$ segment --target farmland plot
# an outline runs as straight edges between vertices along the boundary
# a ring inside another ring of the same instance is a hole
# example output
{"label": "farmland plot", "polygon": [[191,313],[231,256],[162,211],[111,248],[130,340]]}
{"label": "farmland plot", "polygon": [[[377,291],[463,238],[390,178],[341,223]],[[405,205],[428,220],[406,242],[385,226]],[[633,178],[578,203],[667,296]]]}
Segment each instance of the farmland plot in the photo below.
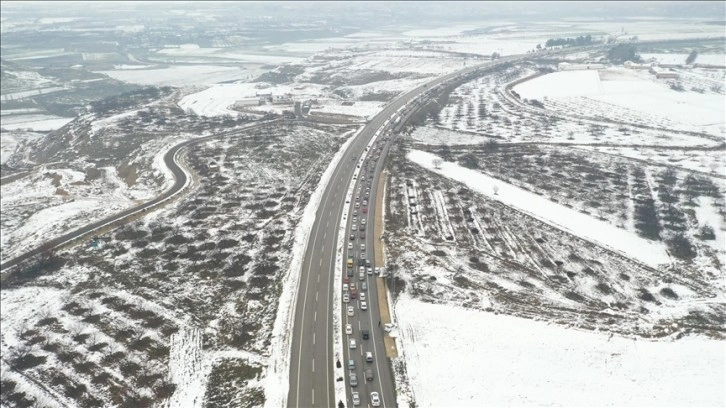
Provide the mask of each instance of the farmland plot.
{"label": "farmland plot", "polygon": [[[564,144],[590,144],[606,146],[618,145],[625,146],[674,146],[712,148],[718,145],[720,140],[711,134],[687,133],[669,130],[672,123],[662,120],[652,123],[647,115],[621,108],[616,120],[608,117],[603,117],[601,112],[613,111],[612,106],[598,106],[599,101],[562,99],[578,107],[570,106],[545,110],[536,108],[541,103],[540,99],[524,101],[509,95],[506,89],[508,84],[532,76],[535,72],[531,67],[516,65],[458,86],[450,95],[446,104],[438,114],[433,124],[437,127],[471,134],[474,139],[486,137],[503,142],[542,142]],[[579,71],[587,76],[598,75],[592,71]],[[548,89],[558,89],[554,81]],[[519,90],[526,82],[513,88]],[[573,72],[558,72],[557,74],[570,74]],[[526,99],[524,92],[520,97]],[[546,103],[552,103],[549,98]]]}
{"label": "farmland plot", "polygon": [[719,337],[726,305],[720,292],[718,280],[721,272],[711,273],[699,271],[691,265],[680,264],[657,268],[646,266],[565,232],[475,193],[462,184],[421,169],[404,158],[405,147],[396,147],[390,163],[392,167],[387,212],[385,240],[387,245],[389,266],[396,276],[396,292],[405,291],[425,301],[459,304],[466,307],[547,320],[583,328],[658,337],[698,330]]}
{"label": "farmland plot", "polygon": [[3,390],[15,388],[14,401],[54,401],[85,406],[131,405],[136,406],[166,405],[174,401],[201,407],[202,402],[224,406],[257,406],[266,400],[258,379],[263,375],[280,288],[280,278],[289,266],[291,243],[300,214],[331,157],[350,133],[341,128],[316,128],[279,125],[263,128],[248,136],[230,135],[189,151],[187,161],[195,172],[195,189],[188,197],[166,209],[99,238],[92,245],[57,254],[29,268],[2,289],[2,309],[11,313],[2,319],[2,351],[13,370],[4,370]]}

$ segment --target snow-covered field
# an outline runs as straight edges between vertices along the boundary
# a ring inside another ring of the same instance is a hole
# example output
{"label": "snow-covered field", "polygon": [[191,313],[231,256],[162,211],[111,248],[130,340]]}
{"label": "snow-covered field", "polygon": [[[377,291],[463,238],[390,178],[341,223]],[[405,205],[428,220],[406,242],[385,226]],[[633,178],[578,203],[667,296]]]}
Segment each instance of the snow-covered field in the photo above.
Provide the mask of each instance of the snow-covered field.
{"label": "snow-covered field", "polygon": [[20,130],[18,129],[34,131],[48,131],[58,129],[74,119],[51,115],[35,114],[29,114],[27,115],[4,115],[2,118],[2,128],[9,130]]}
{"label": "snow-covered field", "polygon": [[454,306],[428,303],[404,296],[395,303],[398,331],[417,407],[562,406],[723,406],[726,402],[726,349],[723,342],[694,336],[675,340],[649,341],[567,328],[544,322],[466,309]]}
{"label": "snow-covered field", "polygon": [[726,109],[726,98],[720,94],[707,94],[692,92],[679,92],[672,89],[664,82],[658,82],[646,71],[639,72],[622,68],[612,68],[601,71],[564,71],[547,74],[515,86],[514,90],[526,99],[537,99],[562,104],[586,105],[588,102],[581,99],[591,100],[638,114],[643,114],[679,124],[690,130],[708,129],[713,134],[722,134],[726,121],[723,113]]}
{"label": "snow-covered field", "polygon": [[[617,228],[609,224],[554,202],[535,194],[467,168],[462,167],[455,163],[445,162],[437,156],[427,152],[413,150],[408,155],[408,159],[429,170],[436,172],[465,184],[474,190],[492,199],[500,201],[505,204],[523,211],[539,219],[571,232],[578,236],[585,238],[614,249],[633,258],[652,266],[669,263],[670,259],[662,244],[644,239],[634,233]],[[440,168],[435,167],[434,160],[441,160]]]}
{"label": "snow-covered field", "polygon": [[245,80],[258,75],[260,71],[254,67],[248,69],[241,67],[206,65],[190,66],[178,65],[166,68],[156,69],[120,69],[108,71],[98,71],[100,73],[121,81],[144,85],[171,86],[195,86],[210,85],[222,82],[236,80]]}

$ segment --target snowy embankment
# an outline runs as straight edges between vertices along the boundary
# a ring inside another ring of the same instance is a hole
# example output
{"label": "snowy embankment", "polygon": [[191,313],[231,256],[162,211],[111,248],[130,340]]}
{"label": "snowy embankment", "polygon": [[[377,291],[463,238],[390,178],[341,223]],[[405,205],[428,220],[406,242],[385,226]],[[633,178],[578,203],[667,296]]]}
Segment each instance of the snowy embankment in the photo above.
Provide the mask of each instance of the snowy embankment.
{"label": "snowy embankment", "polygon": [[400,328],[400,335],[410,380],[418,407],[546,406],[725,406],[726,350],[720,341],[695,337],[672,341],[648,341],[564,328],[543,322],[444,305],[426,303],[404,296],[395,306]]}
{"label": "snowy embankment", "polygon": [[335,169],[350,145],[364,127],[360,127],[341,147],[332,160],[323,174],[304,211],[295,232],[290,268],[282,281],[282,287],[278,310],[273,329],[270,350],[270,355],[265,372],[265,407],[282,407],[287,405],[289,382],[291,344],[294,321],[294,309],[296,302],[304,254],[321,200],[323,194]]}
{"label": "snowy embankment", "polygon": [[[471,189],[511,207],[515,208],[544,222],[583,238],[600,244],[653,267],[669,263],[670,259],[662,243],[650,241],[640,237],[636,233],[620,229],[610,224],[551,201],[546,198],[478,172],[458,165],[459,164],[444,161],[438,156],[424,151],[412,150],[407,156],[409,160],[431,171],[465,184]],[[442,160],[438,170],[433,163],[434,159]]]}
{"label": "snowy embankment", "polygon": [[176,385],[176,389],[169,402],[169,407],[178,407],[201,408],[203,405],[207,379],[212,364],[205,364],[202,348],[202,335],[200,329],[182,328],[171,336],[169,367],[172,382]]}

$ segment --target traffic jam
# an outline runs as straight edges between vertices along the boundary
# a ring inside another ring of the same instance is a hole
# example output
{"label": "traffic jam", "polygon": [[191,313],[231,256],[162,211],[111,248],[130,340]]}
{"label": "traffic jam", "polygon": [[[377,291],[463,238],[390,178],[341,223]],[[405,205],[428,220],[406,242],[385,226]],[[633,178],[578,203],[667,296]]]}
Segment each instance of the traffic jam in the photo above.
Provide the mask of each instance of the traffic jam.
{"label": "traffic jam", "polygon": [[[369,212],[370,201],[376,198],[371,196],[371,188],[375,180],[376,168],[384,147],[391,137],[389,131],[366,149],[367,155],[356,164],[359,170],[350,211],[349,231],[345,272],[342,282],[342,296],[344,315],[344,329],[345,351],[348,374],[348,384],[350,388],[349,401],[354,406],[367,405],[375,407],[381,406],[381,398],[375,382],[376,364],[372,334],[372,330],[378,330],[379,336],[384,335],[380,326],[380,315],[368,313],[369,303],[376,295],[376,285],[375,276],[379,273],[374,264],[373,247],[367,243],[368,232],[373,230],[373,212]],[[367,397],[368,405],[362,402]]]}

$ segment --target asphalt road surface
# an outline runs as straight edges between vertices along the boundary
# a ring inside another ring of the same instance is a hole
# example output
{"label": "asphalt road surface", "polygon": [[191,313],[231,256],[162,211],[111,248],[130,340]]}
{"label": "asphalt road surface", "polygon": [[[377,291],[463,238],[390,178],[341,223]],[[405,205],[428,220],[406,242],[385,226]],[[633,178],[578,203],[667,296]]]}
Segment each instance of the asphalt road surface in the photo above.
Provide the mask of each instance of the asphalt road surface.
{"label": "asphalt road surface", "polygon": [[46,242],[40,246],[11,259],[0,265],[0,270],[4,272],[9,268],[17,265],[26,260],[90,233],[102,227],[116,222],[122,223],[123,219],[139,212],[147,211],[163,202],[181,190],[188,183],[186,174],[177,162],[177,154],[186,147],[231,134],[244,132],[247,130],[264,126],[271,122],[267,122],[245,128],[219,134],[189,140],[173,146],[164,156],[164,163],[171,170],[175,181],[173,186],[159,196],[147,202],[110,216],[72,231]]}

